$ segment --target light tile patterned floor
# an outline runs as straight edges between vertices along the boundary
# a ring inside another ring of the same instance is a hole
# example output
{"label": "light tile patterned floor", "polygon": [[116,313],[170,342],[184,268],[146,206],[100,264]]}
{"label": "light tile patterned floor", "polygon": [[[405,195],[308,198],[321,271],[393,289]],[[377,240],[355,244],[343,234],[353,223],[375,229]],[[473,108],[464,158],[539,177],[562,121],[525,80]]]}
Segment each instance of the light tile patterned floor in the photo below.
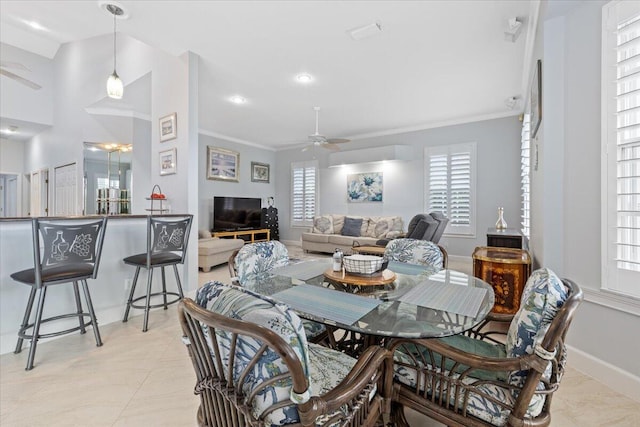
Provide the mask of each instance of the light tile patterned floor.
{"label": "light tile patterned floor", "polygon": [[[149,332],[141,333],[141,316],[132,317],[127,324],[118,322],[101,326],[104,345],[97,349],[91,332],[84,335],[71,335],[39,345],[36,357],[36,367],[30,372],[24,372],[27,353],[0,355],[0,426],[194,426],[198,399],[193,393],[194,377],[191,362],[180,339],[180,330],[174,305],[168,310],[155,310],[150,317]],[[553,401],[553,426],[630,426],[640,426],[640,404],[618,394],[579,372],[570,369]],[[213,280],[229,281],[228,267],[224,265],[199,275],[200,284]],[[412,412],[408,417],[412,425],[428,427],[442,425]],[[469,270],[471,266],[450,264],[450,268]],[[293,249],[290,256],[305,256],[299,251]]]}

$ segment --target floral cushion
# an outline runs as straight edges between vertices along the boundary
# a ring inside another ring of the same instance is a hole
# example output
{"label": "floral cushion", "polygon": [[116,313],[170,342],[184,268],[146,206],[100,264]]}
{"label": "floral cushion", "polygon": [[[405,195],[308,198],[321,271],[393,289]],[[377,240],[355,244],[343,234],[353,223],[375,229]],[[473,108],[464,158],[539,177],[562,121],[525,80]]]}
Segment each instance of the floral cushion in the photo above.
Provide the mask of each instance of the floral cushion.
{"label": "floral cushion", "polygon": [[278,241],[268,241],[266,242],[261,242],[245,245],[240,249],[235,259],[236,269],[238,280],[241,285],[251,280],[255,280],[257,276],[274,268],[284,266],[289,263],[288,252],[285,245]]}
{"label": "floral cushion", "polygon": [[[524,288],[520,307],[511,322],[507,335],[505,346],[508,357],[516,357],[534,353],[536,346],[541,343],[553,319],[566,300],[568,295],[564,285],[554,272],[547,268],[542,268],[533,272]],[[510,383],[517,386],[523,385],[526,378],[526,370],[522,370],[511,373]],[[543,376],[548,377],[551,365]]]}
{"label": "floral cushion", "polygon": [[369,237],[380,238],[384,238],[388,232],[392,231],[394,223],[393,217],[370,217],[367,229],[365,236]]}
{"label": "floral cushion", "polygon": [[333,219],[332,215],[324,215],[322,216],[315,216],[313,220],[313,233],[324,234],[334,234]]}
{"label": "floral cushion", "polygon": [[443,254],[437,245],[429,241],[404,238],[400,238],[390,241],[386,246],[384,255],[391,261],[394,261],[420,265],[425,265],[442,268],[444,261]]}
{"label": "floral cushion", "polygon": [[[285,305],[276,303],[245,289],[216,282],[209,282],[197,291],[196,301],[199,305],[207,309],[230,317],[255,323],[274,331],[290,345],[301,362],[303,369],[309,380],[309,392],[315,396],[324,394],[340,383],[355,364],[356,360],[339,352],[313,344],[308,344],[300,318]],[[275,352],[268,352],[257,362],[250,375],[246,376],[242,389],[247,396],[263,382],[288,371],[287,366]],[[288,379],[275,382],[261,391],[253,402],[253,415],[257,418],[270,406],[276,403],[289,401],[292,382]],[[241,372],[249,363],[256,351],[261,345],[258,340],[245,336],[237,340],[235,352],[236,362],[233,371],[233,383],[237,384]],[[277,426],[300,422],[295,405],[291,404],[276,410],[265,416],[265,424]],[[231,341],[228,333],[217,330],[218,349],[211,348],[212,341],[208,339],[212,355],[218,351],[224,363],[228,364]],[[204,326],[204,333],[208,336],[208,327]]]}

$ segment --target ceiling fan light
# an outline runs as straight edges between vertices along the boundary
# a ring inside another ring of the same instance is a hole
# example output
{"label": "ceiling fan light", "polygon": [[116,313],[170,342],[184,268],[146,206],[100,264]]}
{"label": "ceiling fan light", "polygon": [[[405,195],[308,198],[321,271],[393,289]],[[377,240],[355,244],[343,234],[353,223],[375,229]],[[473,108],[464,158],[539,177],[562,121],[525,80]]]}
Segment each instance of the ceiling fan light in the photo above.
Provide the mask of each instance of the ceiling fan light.
{"label": "ceiling fan light", "polygon": [[296,80],[300,83],[307,84],[305,83],[310,83],[313,79],[311,75],[303,73],[296,76]]}
{"label": "ceiling fan light", "polygon": [[246,99],[244,97],[237,95],[233,96],[230,99],[231,102],[237,104],[242,104],[246,103]]}
{"label": "ceiling fan light", "polygon": [[117,99],[121,99],[123,95],[124,88],[122,80],[120,79],[115,70],[109,77],[107,81],[107,93],[110,98]]}

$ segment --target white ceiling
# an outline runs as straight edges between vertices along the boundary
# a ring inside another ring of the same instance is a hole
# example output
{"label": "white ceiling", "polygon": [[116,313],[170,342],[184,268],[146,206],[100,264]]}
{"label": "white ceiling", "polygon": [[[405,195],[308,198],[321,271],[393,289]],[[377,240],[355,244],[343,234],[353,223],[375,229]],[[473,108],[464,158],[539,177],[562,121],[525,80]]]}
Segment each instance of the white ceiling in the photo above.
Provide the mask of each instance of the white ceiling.
{"label": "white ceiling", "polygon": [[[359,138],[427,128],[445,124],[520,114],[530,77],[533,30],[529,27],[537,21],[538,0],[356,1],[148,1],[118,1],[129,15],[128,19],[118,21],[118,31],[176,55],[191,51],[201,56],[200,81],[200,130],[228,138],[277,148],[303,143],[315,129],[313,106],[320,106],[320,132],[330,137]],[[114,21],[93,1],[2,1],[0,5],[0,41],[52,58],[60,44],[112,33]],[[380,21],[383,29],[381,34],[359,41],[352,40],[346,30]],[[505,41],[503,34],[507,20],[513,16],[524,22],[522,34],[515,43]],[[295,74],[309,72],[315,79],[311,84],[301,85],[295,81]],[[236,93],[248,99],[245,105],[234,105],[227,100]],[[505,100],[513,95],[520,100],[513,111],[505,105]],[[49,31],[35,31],[24,21],[36,21]]]}

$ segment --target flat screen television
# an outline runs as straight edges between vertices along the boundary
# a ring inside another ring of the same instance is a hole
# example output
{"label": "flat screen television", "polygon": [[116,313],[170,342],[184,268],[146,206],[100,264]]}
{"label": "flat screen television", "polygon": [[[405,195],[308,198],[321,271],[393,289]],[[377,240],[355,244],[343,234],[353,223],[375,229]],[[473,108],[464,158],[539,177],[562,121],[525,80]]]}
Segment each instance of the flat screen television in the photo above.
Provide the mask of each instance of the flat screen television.
{"label": "flat screen television", "polygon": [[213,215],[213,232],[224,231],[231,231],[261,228],[261,198],[231,197],[214,196]]}

